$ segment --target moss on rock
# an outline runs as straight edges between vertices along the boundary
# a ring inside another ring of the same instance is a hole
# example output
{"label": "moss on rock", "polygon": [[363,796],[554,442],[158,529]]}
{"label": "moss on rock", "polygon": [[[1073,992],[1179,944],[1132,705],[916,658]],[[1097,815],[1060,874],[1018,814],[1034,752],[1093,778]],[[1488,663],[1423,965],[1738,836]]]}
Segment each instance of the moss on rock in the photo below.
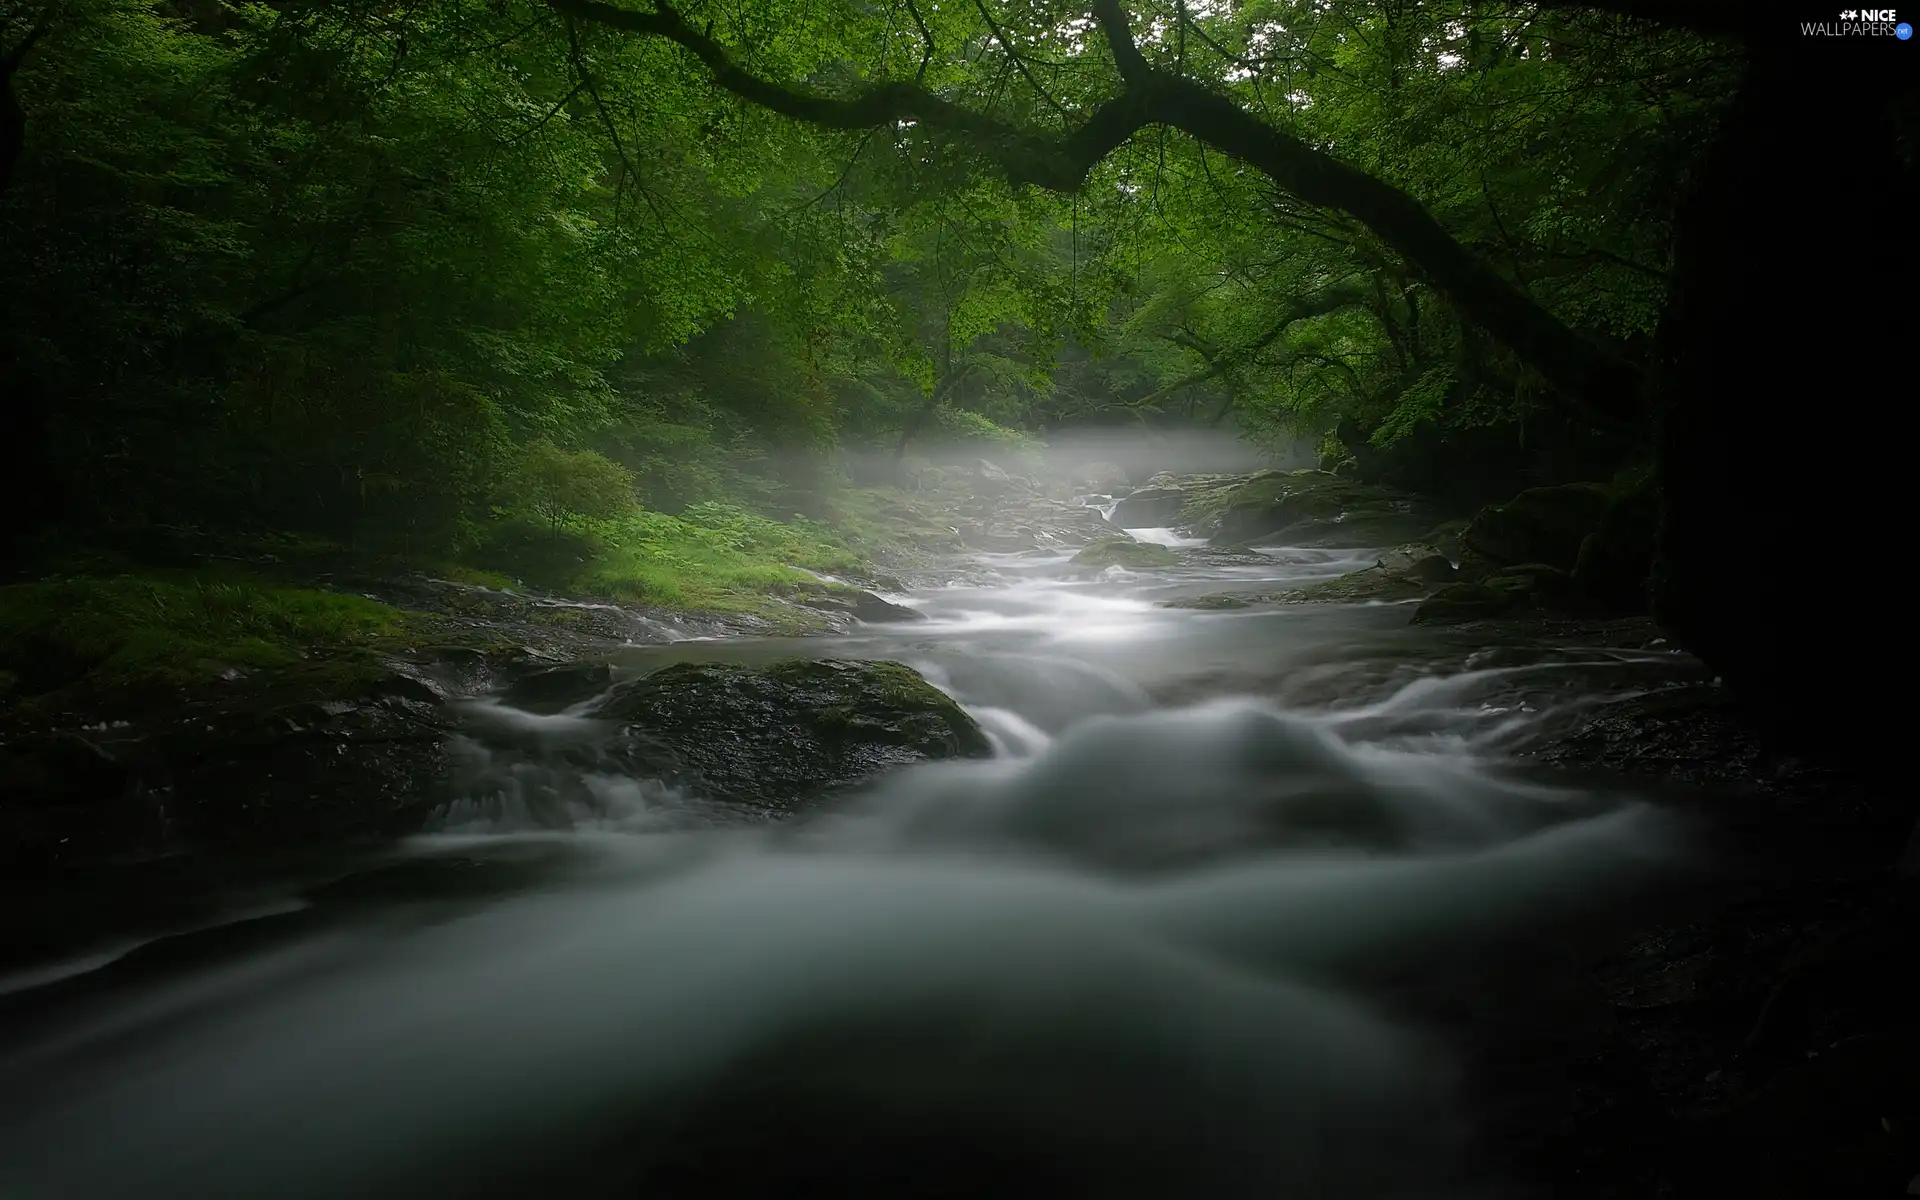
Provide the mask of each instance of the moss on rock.
{"label": "moss on rock", "polygon": [[926,760],[988,756],[992,751],[984,732],[960,706],[906,665],[897,662],[814,659],[755,666],[721,663],[680,663],[616,687],[594,714],[626,725],[629,741],[622,753],[635,768],[723,799],[779,811],[886,769]]}
{"label": "moss on rock", "polygon": [[1610,487],[1597,483],[1575,483],[1527,489],[1505,504],[1487,506],[1476,513],[1460,536],[1465,547],[1498,564],[1543,563],[1570,571],[1576,565],[1582,543],[1600,524],[1615,495]]}
{"label": "moss on rock", "polygon": [[1152,543],[1146,543],[1123,537],[1105,539],[1087,546],[1076,554],[1072,561],[1077,566],[1101,569],[1114,566],[1130,569],[1157,568],[1177,565],[1181,561],[1178,555],[1167,547]]}

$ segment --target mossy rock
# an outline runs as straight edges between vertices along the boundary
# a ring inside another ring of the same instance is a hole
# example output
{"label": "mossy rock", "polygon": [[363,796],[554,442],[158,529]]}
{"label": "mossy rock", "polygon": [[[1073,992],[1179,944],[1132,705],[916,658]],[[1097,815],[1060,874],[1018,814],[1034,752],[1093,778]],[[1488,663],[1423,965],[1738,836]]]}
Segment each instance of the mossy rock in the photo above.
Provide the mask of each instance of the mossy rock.
{"label": "mossy rock", "polygon": [[1454,583],[1438,589],[1418,606],[1413,617],[1414,624],[1454,624],[1498,616],[1508,611],[1514,601],[1510,592],[1478,583]]}
{"label": "mossy rock", "polygon": [[1562,607],[1575,604],[1579,597],[1579,589],[1570,573],[1551,564],[1539,563],[1526,563],[1500,568],[1482,577],[1479,584],[1506,593],[1515,605],[1526,605],[1536,607]]}
{"label": "mossy rock", "polygon": [[1205,611],[1221,611],[1245,609],[1267,598],[1259,595],[1248,595],[1237,593],[1210,593],[1198,596],[1181,598],[1164,602],[1159,607]]}
{"label": "mossy rock", "polygon": [[1220,517],[1214,544],[1286,541],[1290,544],[1331,548],[1388,545],[1409,541],[1432,528],[1439,516],[1420,497],[1314,470],[1264,472],[1250,479],[1232,494]]}
{"label": "mossy rock", "polygon": [[534,712],[556,713],[606,691],[612,684],[612,668],[604,662],[581,662],[562,665],[528,672],[511,681],[499,698],[511,706]]}
{"label": "mossy rock", "polygon": [[1072,561],[1075,566],[1098,569],[1116,566],[1127,569],[1160,568],[1178,565],[1181,560],[1173,550],[1157,544],[1140,542],[1127,538],[1109,538],[1089,545],[1077,553]]}
{"label": "mossy rock", "polygon": [[958,704],[898,661],[789,660],[762,667],[720,663],[678,663],[616,687],[593,715],[624,724],[629,739],[622,753],[633,768],[720,799],[786,812],[823,793],[894,767],[927,760],[990,756],[991,748],[984,732]]}
{"label": "mossy rock", "polygon": [[1575,567],[1583,541],[1598,528],[1614,499],[1613,489],[1599,483],[1573,483],[1525,490],[1505,504],[1487,506],[1476,513],[1460,536],[1464,547],[1500,565],[1543,563],[1570,571]]}
{"label": "mossy rock", "polygon": [[1109,519],[1120,528],[1157,528],[1170,526],[1178,520],[1187,500],[1187,491],[1178,487],[1150,487],[1131,492],[1119,501]]}
{"label": "mossy rock", "polygon": [[458,725],[445,691],[400,662],[385,665],[354,658],[239,676],[142,706],[118,709],[119,718],[76,729],[72,715],[59,716],[57,725],[9,726],[0,749],[0,863],[27,866],[145,857],[201,848],[305,845],[383,837],[414,831],[444,796],[448,740]]}

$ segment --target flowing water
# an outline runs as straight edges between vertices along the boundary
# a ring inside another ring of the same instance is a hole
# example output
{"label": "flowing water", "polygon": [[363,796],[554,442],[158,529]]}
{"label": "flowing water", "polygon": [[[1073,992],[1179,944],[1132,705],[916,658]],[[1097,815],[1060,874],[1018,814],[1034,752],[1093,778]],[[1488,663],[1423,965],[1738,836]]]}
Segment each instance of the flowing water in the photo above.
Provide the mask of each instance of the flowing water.
{"label": "flowing water", "polygon": [[[821,639],[697,641],[627,649],[615,665],[631,673],[687,658],[763,661],[799,654],[896,658],[917,667],[979,718],[998,751],[992,760],[928,765],[888,775],[803,821],[776,825],[595,763],[596,722],[477,703],[464,753],[470,792],[426,835],[321,887],[256,898],[247,933],[111,982],[117,950],[70,964],[62,1001],[0,1042],[0,1197],[37,1200],[125,1197],[787,1196],[818,1186],[869,1196],[1484,1196],[1506,1184],[1471,1147],[1474,1130],[1457,1054],[1408,990],[1623,902],[1688,856],[1680,831],[1652,805],[1557,787],[1512,771],[1513,755],[1599,702],[1690,675],[1691,664],[1663,649],[1487,646],[1410,625],[1400,605],[1211,612],[1157,607],[1167,598],[1223,590],[1267,591],[1368,565],[1365,552],[1272,549],[1263,560],[1084,578],[1051,554],[991,557],[901,601],[928,619]],[[25,995],[62,972],[14,980]],[[1141,539],[1187,545],[1167,529]]]}

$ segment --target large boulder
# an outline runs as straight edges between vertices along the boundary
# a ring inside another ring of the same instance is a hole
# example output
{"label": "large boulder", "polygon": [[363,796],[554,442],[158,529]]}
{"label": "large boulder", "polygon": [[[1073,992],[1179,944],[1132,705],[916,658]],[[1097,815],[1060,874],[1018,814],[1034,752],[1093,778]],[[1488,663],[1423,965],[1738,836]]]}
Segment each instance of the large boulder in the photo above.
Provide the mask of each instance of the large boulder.
{"label": "large boulder", "polygon": [[1432,592],[1417,608],[1413,619],[1416,624],[1449,624],[1506,615],[1577,611],[1583,607],[1576,583],[1568,572],[1549,564],[1531,563],[1499,568],[1476,581],[1450,583]]}
{"label": "large boulder", "polygon": [[441,799],[448,772],[447,743],[457,724],[445,691],[402,664],[338,664],[225,682],[201,695],[128,710],[121,718],[84,725],[68,720],[7,728],[0,743],[0,863],[31,868],[101,859],[144,858],[198,848],[272,846],[383,837],[415,830]]}
{"label": "large boulder", "polygon": [[1505,591],[1479,583],[1454,583],[1436,590],[1416,608],[1412,621],[1416,624],[1455,624],[1502,615],[1511,607],[1512,597]]}
{"label": "large boulder", "polygon": [[1187,493],[1180,487],[1146,487],[1121,498],[1108,519],[1120,528],[1161,528],[1171,526],[1178,520],[1187,501]]}
{"label": "large boulder", "polygon": [[1570,571],[1576,565],[1582,542],[1599,527],[1615,496],[1611,488],[1595,483],[1573,483],[1528,489],[1507,503],[1483,507],[1471,520],[1460,536],[1465,548],[1497,564],[1544,563]]}
{"label": "large boulder", "polygon": [[983,731],[957,703],[898,661],[791,660],[764,666],[712,663],[678,663],[616,687],[592,714],[624,725],[628,740],[622,753],[632,768],[719,799],[775,811],[790,811],[825,792],[894,767],[927,760],[989,756],[992,749]]}
{"label": "large boulder", "polygon": [[565,664],[526,672],[512,679],[499,693],[501,701],[515,708],[542,713],[556,713],[605,692],[612,685],[612,667],[606,662],[582,662]]}
{"label": "large boulder", "polygon": [[1442,516],[1418,497],[1315,470],[1264,472],[1248,480],[1228,497],[1212,539],[1215,544],[1275,543],[1330,548],[1388,546],[1411,541],[1429,532]]}
{"label": "large boulder", "polygon": [[804,607],[843,615],[865,624],[901,623],[924,620],[925,614],[915,609],[886,600],[868,591],[853,589],[831,589],[812,594],[800,602]]}
{"label": "large boulder", "polygon": [[1161,545],[1136,541],[1130,538],[1112,538],[1091,544],[1075,555],[1072,561],[1075,566],[1099,569],[1116,566],[1127,569],[1157,568],[1177,565],[1181,560],[1173,550]]}

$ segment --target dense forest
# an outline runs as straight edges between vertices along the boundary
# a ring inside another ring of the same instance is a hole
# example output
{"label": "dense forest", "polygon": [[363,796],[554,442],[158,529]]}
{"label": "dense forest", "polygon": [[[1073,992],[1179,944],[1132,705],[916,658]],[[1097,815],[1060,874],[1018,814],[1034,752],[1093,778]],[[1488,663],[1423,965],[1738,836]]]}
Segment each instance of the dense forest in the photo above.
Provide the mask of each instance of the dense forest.
{"label": "dense forest", "polygon": [[1660,592],[1668,622],[1759,693],[1792,690],[1756,661],[1773,620],[1726,619],[1722,580],[1766,551],[1724,524],[1800,445],[1788,429],[1736,452],[1767,392],[1870,388],[1846,363],[1773,364],[1764,346],[1900,328],[1876,281],[1904,277],[1890,262],[1824,252],[1829,226],[1887,229],[1913,188],[1910,96],[1738,6],[1427,3],[1179,5],[1162,13],[967,4],[628,10],[608,3],[176,4],[78,1],[9,7],[4,27],[7,115],[0,225],[9,571],[33,575],[76,545],[152,541],[161,530],[272,532],[486,562],[565,524],[600,554],[755,514],[804,512],[857,462],[907,464],[919,447],[959,440],[1006,446],[1073,425],[1225,425],[1258,440],[1320,439],[1327,462],[1479,503],[1532,483],[1662,467],[1668,508]]}
{"label": "dense forest", "polygon": [[0,1194],[450,1196],[1014,1195],[1043,1176],[1062,1197],[1872,1196],[1920,1189],[1920,1030],[1912,1015],[1920,824],[1894,752],[1896,614],[1875,593],[1904,544],[1903,354],[1920,326],[1920,54],[1898,13],[1699,0],[0,0]]}

